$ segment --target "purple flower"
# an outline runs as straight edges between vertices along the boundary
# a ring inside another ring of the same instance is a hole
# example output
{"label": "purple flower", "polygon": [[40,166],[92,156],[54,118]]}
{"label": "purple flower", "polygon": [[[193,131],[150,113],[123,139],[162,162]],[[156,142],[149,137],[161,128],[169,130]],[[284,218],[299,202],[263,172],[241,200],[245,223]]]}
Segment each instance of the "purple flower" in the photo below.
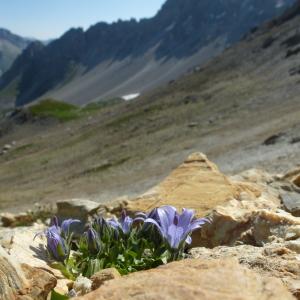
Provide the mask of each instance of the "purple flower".
{"label": "purple flower", "polygon": [[119,220],[113,219],[108,220],[107,222],[112,228],[116,230],[120,229],[124,234],[128,234],[130,231],[133,223],[133,219],[131,217],[127,216],[125,211],[123,211],[122,214],[121,218]]}
{"label": "purple flower", "polygon": [[79,223],[82,221],[75,219],[68,219],[63,221],[59,227],[58,217],[54,216],[51,221],[51,225],[49,226],[53,226],[56,227],[59,234],[64,236],[65,237],[69,237],[70,235],[70,226],[74,223]]}
{"label": "purple flower", "polygon": [[56,226],[51,226],[45,231],[45,235],[47,239],[47,248],[51,256],[58,261],[63,261],[67,258],[68,252],[67,246],[65,240],[61,237],[59,232]]}
{"label": "purple flower", "polygon": [[155,212],[151,212],[153,217],[149,217],[145,219],[145,223],[155,224],[161,235],[166,241],[172,249],[177,249],[186,242],[186,243],[190,244],[192,241],[190,234],[195,230],[199,228],[206,223],[210,221],[205,218],[199,219],[195,219],[194,215],[194,211],[189,209],[183,209],[182,214],[178,214],[175,207],[170,206],[164,206],[160,208],[157,208]]}
{"label": "purple flower", "polygon": [[85,234],[89,251],[90,252],[94,254],[97,254],[100,250],[100,239],[98,234],[91,226]]}

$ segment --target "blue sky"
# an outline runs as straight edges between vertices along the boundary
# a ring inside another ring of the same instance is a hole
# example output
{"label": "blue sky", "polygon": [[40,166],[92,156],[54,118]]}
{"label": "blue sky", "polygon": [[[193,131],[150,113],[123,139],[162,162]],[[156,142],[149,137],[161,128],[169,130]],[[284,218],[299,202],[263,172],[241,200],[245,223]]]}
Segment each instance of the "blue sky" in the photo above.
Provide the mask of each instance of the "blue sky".
{"label": "blue sky", "polygon": [[86,29],[91,25],[101,21],[111,22],[119,19],[129,19],[133,17],[137,18],[150,17],[154,15],[166,0],[0,0],[0,27],[8,29],[15,33],[28,37],[33,37],[41,39],[46,39],[58,37],[67,30],[72,27],[82,27]]}

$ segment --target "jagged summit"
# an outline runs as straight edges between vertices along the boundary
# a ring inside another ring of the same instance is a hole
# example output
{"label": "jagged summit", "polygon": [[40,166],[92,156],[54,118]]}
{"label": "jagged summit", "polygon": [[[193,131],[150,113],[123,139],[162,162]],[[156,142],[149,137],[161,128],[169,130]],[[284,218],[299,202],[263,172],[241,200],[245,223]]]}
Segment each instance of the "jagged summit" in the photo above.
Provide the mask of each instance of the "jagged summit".
{"label": "jagged summit", "polygon": [[167,0],[155,17],[149,19],[120,21],[111,24],[99,23],[91,27],[86,31],[80,29],[71,29],[58,39],[34,52],[32,56],[28,57],[28,52],[24,52],[10,69],[2,77],[0,81],[0,92],[13,83],[16,87],[15,93],[11,98],[15,100],[17,105],[22,105],[44,96],[49,96],[72,103],[81,104],[111,97],[143,92],[176,78],[191,68],[204,62],[218,54],[226,47],[237,41],[253,27],[283,12],[294,0],[279,1],[269,0],[264,1],[256,0],[217,0],[213,1],[183,0]]}

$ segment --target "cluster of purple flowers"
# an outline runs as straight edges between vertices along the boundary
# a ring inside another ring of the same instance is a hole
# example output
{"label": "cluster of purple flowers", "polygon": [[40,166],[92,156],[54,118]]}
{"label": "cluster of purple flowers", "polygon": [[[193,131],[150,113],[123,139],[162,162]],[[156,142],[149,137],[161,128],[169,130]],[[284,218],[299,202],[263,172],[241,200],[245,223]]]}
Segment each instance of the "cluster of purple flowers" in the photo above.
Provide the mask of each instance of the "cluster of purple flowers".
{"label": "cluster of purple flowers", "polygon": [[[186,244],[191,244],[192,240],[191,235],[193,231],[202,227],[206,223],[210,221],[206,218],[196,219],[194,211],[190,209],[184,209],[179,214],[175,207],[171,206],[162,206],[164,207],[156,208],[147,214],[143,213],[139,213],[133,219],[124,212],[119,220],[115,219],[106,220],[101,217],[97,218],[84,234],[83,238],[91,255],[96,255],[101,252],[101,244],[108,240],[102,237],[108,236],[108,239],[118,240],[120,236],[123,238],[130,235],[133,229],[137,227],[140,232],[145,232],[150,228],[157,228],[146,238],[150,239],[153,238],[153,232],[159,233],[161,239],[166,247],[171,251],[180,251],[184,248]],[[70,219],[62,222],[60,227],[56,217],[54,217],[51,225],[44,233],[47,239],[47,249],[51,256],[57,261],[62,262],[69,257],[72,234],[70,231],[71,224],[81,222],[77,220]]]}

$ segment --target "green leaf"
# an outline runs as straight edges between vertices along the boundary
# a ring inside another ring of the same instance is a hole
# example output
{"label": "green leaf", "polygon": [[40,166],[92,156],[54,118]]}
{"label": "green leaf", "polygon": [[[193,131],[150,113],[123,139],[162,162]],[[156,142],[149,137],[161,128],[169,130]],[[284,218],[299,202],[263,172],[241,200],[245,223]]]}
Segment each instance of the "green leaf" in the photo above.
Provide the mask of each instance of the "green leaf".
{"label": "green leaf", "polygon": [[69,297],[58,293],[54,290],[53,290],[51,294],[51,299],[49,300],[66,300],[70,299]]}
{"label": "green leaf", "polygon": [[67,278],[71,280],[75,280],[74,276],[73,276],[67,268],[67,267],[65,266],[61,263],[57,262],[53,262],[52,264],[51,262],[51,267],[60,271],[61,271],[62,274]]}

